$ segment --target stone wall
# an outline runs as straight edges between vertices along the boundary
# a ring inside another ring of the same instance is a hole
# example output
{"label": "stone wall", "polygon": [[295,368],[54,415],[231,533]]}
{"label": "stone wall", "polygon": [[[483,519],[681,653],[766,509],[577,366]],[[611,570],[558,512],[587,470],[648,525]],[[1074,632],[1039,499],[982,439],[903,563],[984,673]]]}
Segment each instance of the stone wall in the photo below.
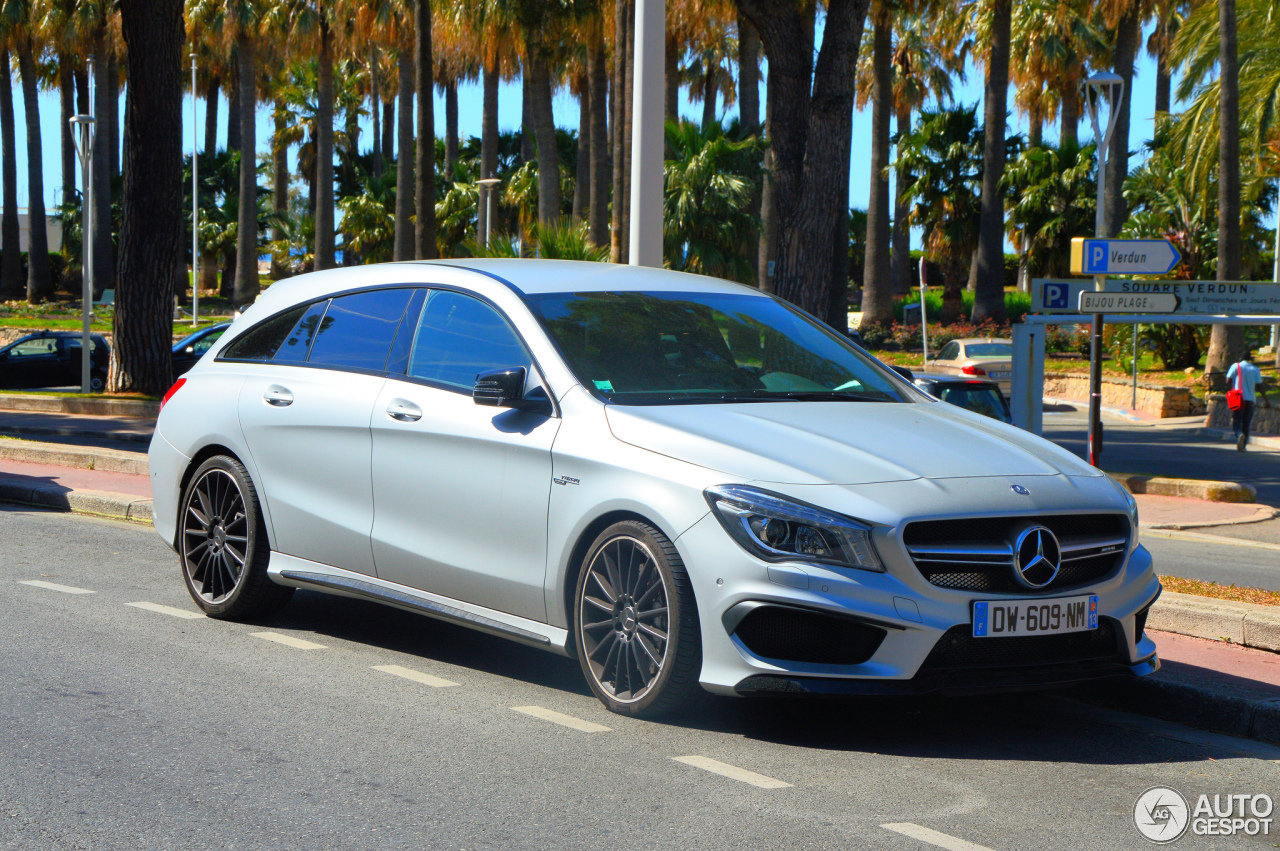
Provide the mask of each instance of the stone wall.
{"label": "stone wall", "polygon": [[[1280,435],[1280,399],[1272,392],[1271,407],[1267,408],[1261,401],[1255,406],[1251,427],[1251,434],[1268,435]],[[1209,398],[1205,427],[1232,430],[1232,413],[1227,406],[1224,394],[1212,394]]]}
{"label": "stone wall", "polygon": [[[1196,413],[1190,388],[1152,384],[1139,382],[1137,386],[1137,411],[1158,417],[1181,417]],[[1044,395],[1087,402],[1089,394],[1089,377],[1087,373],[1045,374]],[[1129,409],[1133,401],[1132,381],[1113,378],[1104,378],[1102,384],[1102,402],[1104,406]]]}

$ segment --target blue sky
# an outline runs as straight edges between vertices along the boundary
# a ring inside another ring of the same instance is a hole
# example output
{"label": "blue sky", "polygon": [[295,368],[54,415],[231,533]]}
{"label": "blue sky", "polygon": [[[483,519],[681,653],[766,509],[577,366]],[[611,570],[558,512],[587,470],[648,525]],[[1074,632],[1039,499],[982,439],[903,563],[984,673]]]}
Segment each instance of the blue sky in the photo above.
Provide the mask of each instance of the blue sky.
{"label": "blue sky", "polygon": [[[1143,50],[1139,55],[1134,85],[1130,139],[1130,150],[1139,151],[1152,132],[1155,94],[1155,63]],[[57,92],[44,92],[39,96],[43,146],[44,193],[47,206],[55,202],[61,183],[58,129],[59,105]],[[855,112],[851,164],[850,205],[865,208],[869,192],[871,113],[869,104],[867,109]],[[477,83],[460,88],[459,107],[459,124],[462,135],[479,135],[481,123],[481,90]],[[18,143],[19,205],[25,207],[27,202],[25,114],[21,104],[21,92],[15,71],[14,86],[16,133]],[[506,84],[500,90],[499,121],[503,131],[516,129],[520,121],[521,91],[518,84]],[[965,81],[956,83],[954,94],[957,102],[967,104],[981,101],[983,86],[982,71],[970,65]],[[576,129],[579,114],[577,100],[565,90],[555,94],[554,106],[557,125]],[[257,134],[260,152],[264,150],[272,130],[269,112],[265,108],[259,112]],[[190,151],[192,132],[191,101],[189,96],[184,99],[184,149]],[[696,121],[701,119],[701,105],[691,104],[682,92],[681,113]],[[443,95],[436,94],[435,110],[437,135],[444,136],[444,114]],[[227,106],[225,100],[220,104],[218,144],[225,145]],[[201,99],[196,106],[197,134],[203,144],[205,104]],[[1023,133],[1027,131],[1026,119],[1015,112],[1010,117],[1011,128]],[[362,148],[367,148],[371,123],[366,117],[363,122]],[[1057,126],[1045,126],[1046,140],[1057,138]],[[1080,134],[1083,141],[1092,135],[1087,122],[1082,122]],[[119,105],[123,127],[124,97]],[[729,109],[726,117],[736,116],[736,109]],[[761,85],[761,102],[763,107],[765,87]]]}

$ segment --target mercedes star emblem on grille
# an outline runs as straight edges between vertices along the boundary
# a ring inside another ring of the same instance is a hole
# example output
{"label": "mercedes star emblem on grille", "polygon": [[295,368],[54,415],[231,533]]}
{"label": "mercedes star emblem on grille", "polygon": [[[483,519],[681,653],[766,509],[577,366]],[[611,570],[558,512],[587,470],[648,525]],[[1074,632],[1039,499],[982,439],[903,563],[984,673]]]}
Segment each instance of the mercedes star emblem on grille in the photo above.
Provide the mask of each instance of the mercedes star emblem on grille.
{"label": "mercedes star emblem on grille", "polygon": [[1031,589],[1040,589],[1050,584],[1058,575],[1061,564],[1061,553],[1059,544],[1052,531],[1043,526],[1031,526],[1019,533],[1014,543],[1014,579],[1025,587]]}

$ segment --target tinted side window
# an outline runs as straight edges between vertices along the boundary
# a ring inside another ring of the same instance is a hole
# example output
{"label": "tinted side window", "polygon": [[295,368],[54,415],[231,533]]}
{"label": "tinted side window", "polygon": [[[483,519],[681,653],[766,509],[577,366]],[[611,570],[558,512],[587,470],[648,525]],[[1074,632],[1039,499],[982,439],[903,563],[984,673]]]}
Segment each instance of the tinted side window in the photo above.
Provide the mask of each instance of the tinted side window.
{"label": "tinted side window", "polygon": [[384,369],[391,344],[412,293],[411,289],[390,289],[358,293],[333,299],[318,327],[307,364],[380,371]]}
{"label": "tinted side window", "polygon": [[208,351],[221,337],[226,332],[223,330],[218,330],[206,335],[194,344],[193,349],[193,353],[197,355],[201,355]]}
{"label": "tinted side window", "polygon": [[514,332],[498,312],[480,300],[454,292],[435,290],[430,293],[418,327],[408,371],[408,376],[442,383],[470,391],[478,374],[485,371],[510,367],[523,366],[531,370],[532,360]]}
{"label": "tinted side window", "polygon": [[274,360],[278,362],[291,363],[301,363],[305,362],[322,319],[330,303],[330,299],[323,299],[309,306],[287,336],[275,355]]}
{"label": "tinted side window", "polygon": [[246,333],[227,348],[221,357],[230,359],[247,360],[270,360],[306,310],[308,306],[302,305],[278,315],[260,324]]}

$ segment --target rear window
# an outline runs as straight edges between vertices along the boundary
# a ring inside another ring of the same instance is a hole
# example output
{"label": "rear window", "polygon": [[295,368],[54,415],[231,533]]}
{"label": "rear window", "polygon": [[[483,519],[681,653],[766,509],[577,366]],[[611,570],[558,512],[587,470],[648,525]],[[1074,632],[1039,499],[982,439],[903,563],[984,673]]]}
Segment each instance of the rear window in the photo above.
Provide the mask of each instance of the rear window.
{"label": "rear window", "polygon": [[985,343],[981,344],[970,344],[965,347],[966,356],[972,358],[1012,358],[1012,345],[1005,343]]}
{"label": "rear window", "polygon": [[282,343],[307,309],[307,305],[302,305],[267,320],[255,327],[233,342],[222,355],[226,359],[267,361],[273,358]]}
{"label": "rear window", "polygon": [[943,401],[1007,423],[1012,422],[1000,391],[992,386],[976,385],[943,386],[939,393],[939,398]]}

